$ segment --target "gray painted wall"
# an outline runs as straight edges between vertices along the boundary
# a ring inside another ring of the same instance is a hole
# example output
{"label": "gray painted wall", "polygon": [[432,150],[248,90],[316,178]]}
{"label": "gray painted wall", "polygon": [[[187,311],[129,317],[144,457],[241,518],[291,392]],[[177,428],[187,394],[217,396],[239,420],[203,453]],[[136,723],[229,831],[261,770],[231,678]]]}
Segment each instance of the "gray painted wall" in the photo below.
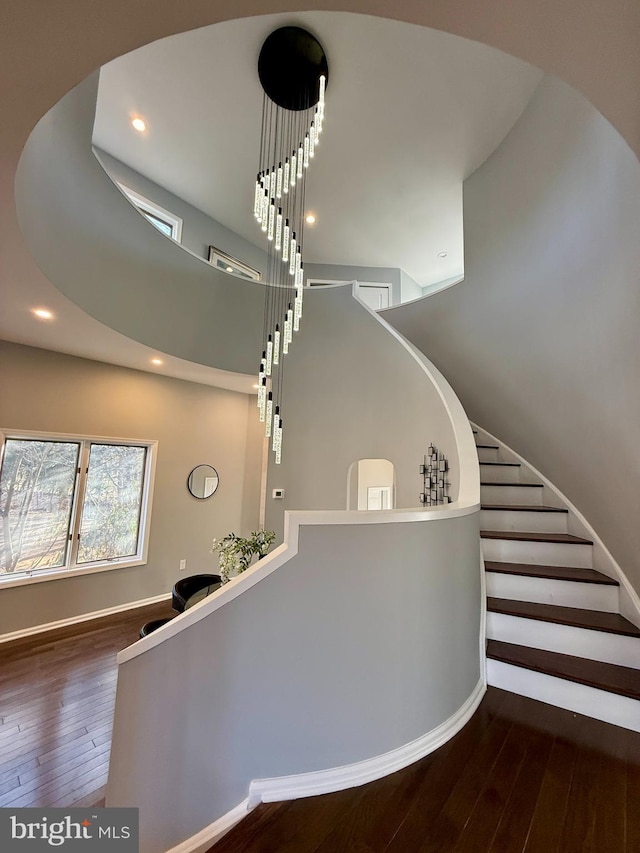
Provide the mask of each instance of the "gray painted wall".
{"label": "gray painted wall", "polygon": [[[246,395],[0,341],[0,428],[153,440],[159,441],[147,565],[8,588],[0,586],[0,634],[11,632],[167,593],[179,575],[179,559],[187,559],[187,575],[217,570],[216,558],[209,553],[211,540],[233,530],[247,532],[257,526],[261,460],[261,436],[256,429],[254,399]],[[187,492],[186,479],[192,468],[201,463],[213,464],[221,476],[218,491],[208,500],[197,501]]]}
{"label": "gray painted wall", "polygon": [[496,153],[465,183],[465,281],[410,307],[395,309],[384,315],[431,358],[454,386],[471,418],[511,446],[553,481],[587,518],[640,592],[640,430],[640,357],[638,327],[640,312],[640,163],[618,134],[583,97],[557,79],[545,78],[524,114]]}
{"label": "gray painted wall", "polygon": [[[269,484],[267,496],[267,524],[281,535],[283,509],[346,509],[347,481],[350,464],[362,458],[385,458],[394,464],[396,475],[396,508],[418,507],[422,483],[418,468],[430,443],[436,444],[447,456],[451,464],[452,500],[457,497],[459,477],[456,446],[450,419],[434,386],[407,350],[371,313],[352,297],[350,285],[342,287],[309,289],[306,293],[300,332],[294,339],[286,363],[284,395],[282,464],[275,465],[270,451]],[[285,488],[285,500],[273,500],[270,493],[273,487]]]}
{"label": "gray painted wall", "polygon": [[24,149],[16,180],[16,198],[21,229],[35,260],[53,284],[86,312],[108,326],[155,349],[189,360],[236,372],[254,374],[260,356],[259,343],[263,327],[264,286],[242,280],[219,271],[161,234],[129,203],[96,160],[90,144],[98,79],[96,74],[71,91],[40,121]]}
{"label": "gray painted wall", "polygon": [[120,666],[107,804],[140,807],[141,853],[162,853],[206,826],[247,798],[250,780],[330,768],[380,755],[430,732],[459,709],[479,681],[480,582],[477,514],[442,521],[301,528],[299,554],[230,602],[166,642]]}
{"label": "gray painted wall", "polygon": [[209,257],[209,246],[212,245],[263,273],[266,268],[266,252],[251,243],[236,233],[203,212],[126,165],[106,152],[98,148],[94,148],[99,160],[113,180],[123,184],[183,219],[182,239],[180,243],[195,254],[205,259]]}

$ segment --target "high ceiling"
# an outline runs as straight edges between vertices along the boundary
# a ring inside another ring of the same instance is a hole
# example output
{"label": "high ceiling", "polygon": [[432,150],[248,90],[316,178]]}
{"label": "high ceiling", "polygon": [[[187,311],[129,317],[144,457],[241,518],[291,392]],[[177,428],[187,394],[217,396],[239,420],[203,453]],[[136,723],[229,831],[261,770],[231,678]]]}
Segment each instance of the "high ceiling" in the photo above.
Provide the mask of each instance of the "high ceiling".
{"label": "high ceiling", "polygon": [[[459,37],[413,25],[357,14],[315,12],[292,15],[273,15],[229,21],[160,40],[115,60],[102,68],[93,142],[115,157],[259,246],[261,237],[251,213],[260,131],[262,92],[257,75],[257,57],[265,37],[276,27],[291,23],[311,30],[324,45],[330,68],[325,131],[307,180],[307,201],[319,221],[305,233],[306,261],[401,268],[423,286],[461,275],[463,267],[462,182],[494,151],[522,113],[542,75],[539,70],[494,49]],[[148,129],[140,135],[129,124],[133,115],[143,116]]]}

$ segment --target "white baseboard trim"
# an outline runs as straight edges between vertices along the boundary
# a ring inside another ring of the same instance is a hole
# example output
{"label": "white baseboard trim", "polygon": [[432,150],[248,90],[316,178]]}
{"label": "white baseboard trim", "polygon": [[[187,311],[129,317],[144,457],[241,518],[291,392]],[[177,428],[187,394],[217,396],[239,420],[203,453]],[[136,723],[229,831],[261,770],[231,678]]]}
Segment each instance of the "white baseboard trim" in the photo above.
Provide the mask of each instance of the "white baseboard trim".
{"label": "white baseboard trim", "polygon": [[253,780],[249,788],[248,806],[250,810],[262,802],[274,802],[324,794],[358,786],[378,779],[404,768],[434,751],[453,737],[469,720],[477,708],[486,690],[486,683],[482,677],[465,703],[448,719],[432,731],[409,743],[381,755],[355,763],[325,770],[294,775]]}
{"label": "white baseboard trim", "polygon": [[94,620],[130,610],[163,602],[171,599],[171,593],[165,593],[146,599],[132,602],[98,611],[88,613],[66,619],[40,625],[6,634],[0,635],[0,645],[9,642],[21,639],[88,621]]}
{"label": "white baseboard trim", "polygon": [[168,850],[166,853],[204,853],[244,817],[246,816],[249,810],[247,798],[234,808],[196,834]]}

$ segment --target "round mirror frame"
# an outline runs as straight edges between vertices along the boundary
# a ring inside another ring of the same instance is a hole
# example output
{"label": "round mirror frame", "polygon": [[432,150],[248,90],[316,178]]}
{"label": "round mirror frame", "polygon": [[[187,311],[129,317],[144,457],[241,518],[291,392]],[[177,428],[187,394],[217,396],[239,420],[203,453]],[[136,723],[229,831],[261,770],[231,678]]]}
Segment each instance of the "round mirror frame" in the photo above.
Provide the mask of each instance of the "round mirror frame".
{"label": "round mirror frame", "polygon": [[[205,500],[211,497],[216,491],[219,485],[219,475],[217,471],[213,466],[206,464],[201,464],[192,469],[187,479],[187,487],[190,494],[195,498],[199,500]],[[202,483],[194,482],[194,475],[199,475],[198,479],[202,479]],[[207,472],[212,472],[208,477]],[[215,484],[207,481],[215,481]],[[206,471],[200,470],[201,469],[206,469]]]}

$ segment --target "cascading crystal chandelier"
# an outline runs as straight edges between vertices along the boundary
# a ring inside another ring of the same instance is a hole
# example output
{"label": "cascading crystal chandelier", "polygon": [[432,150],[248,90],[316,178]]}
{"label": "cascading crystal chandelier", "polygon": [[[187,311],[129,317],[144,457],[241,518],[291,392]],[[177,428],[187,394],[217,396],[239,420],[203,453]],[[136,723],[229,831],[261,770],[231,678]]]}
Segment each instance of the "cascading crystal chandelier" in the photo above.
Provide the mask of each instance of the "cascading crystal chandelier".
{"label": "cascading crystal chandelier", "polygon": [[299,27],[284,27],[275,31],[265,40],[259,56],[258,73],[264,91],[258,174],[256,178],[253,214],[266,239],[267,259],[262,357],[258,377],[258,406],[266,437],[270,438],[276,464],[281,462],[283,426],[281,405],[284,381],[284,357],[288,355],[294,332],[298,332],[302,316],[304,284],[304,264],[303,260],[306,172],[314,158],[323,126],[328,69],[324,51],[315,37]]}

